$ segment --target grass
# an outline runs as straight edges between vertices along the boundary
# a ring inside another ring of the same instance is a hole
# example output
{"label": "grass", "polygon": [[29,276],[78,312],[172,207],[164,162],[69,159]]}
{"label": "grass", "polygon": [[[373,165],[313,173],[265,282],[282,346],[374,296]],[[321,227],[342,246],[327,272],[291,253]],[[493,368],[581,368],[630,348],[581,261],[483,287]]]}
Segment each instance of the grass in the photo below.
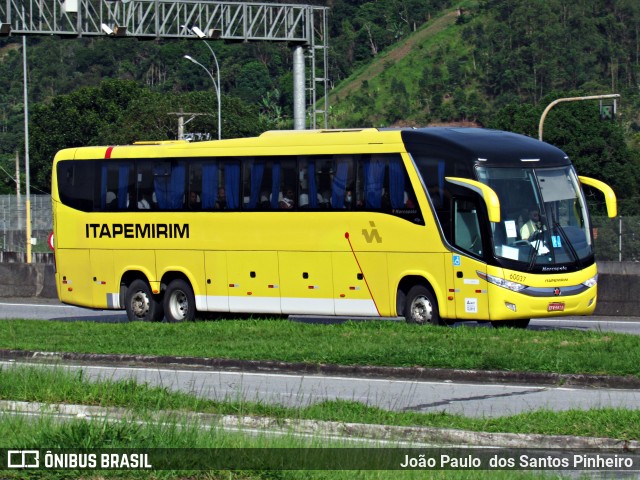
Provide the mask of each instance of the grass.
{"label": "grass", "polygon": [[349,365],[500,370],[507,371],[639,376],[640,352],[640,336],[607,332],[566,330],[534,330],[467,328],[444,328],[410,325],[405,323],[377,321],[323,325],[299,323],[283,320],[230,320],[176,324],[154,323],[112,323],[18,320],[0,322],[0,349],[30,350],[60,352],[102,353],[176,356]]}
{"label": "grass", "polygon": [[[223,404],[128,381],[109,381],[89,382],[80,374],[72,374],[60,368],[40,368],[16,366],[0,369],[0,397],[54,403],[62,402],[131,407],[136,414],[120,422],[75,419],[61,422],[49,417],[27,418],[6,414],[0,415],[0,448],[23,449],[82,449],[90,453],[97,449],[131,449],[136,452],[146,449],[169,449],[165,451],[151,451],[156,467],[159,456],[165,461],[180,461],[184,455],[191,454],[197,449],[210,449],[200,453],[234,463],[240,455],[252,455],[257,462],[267,462],[271,455],[282,455],[282,451],[263,450],[272,449],[322,448],[317,455],[332,455],[323,464],[336,469],[339,461],[351,461],[346,455],[364,455],[363,461],[387,455],[394,459],[403,449],[368,450],[347,440],[333,441],[318,438],[274,437],[263,434],[252,436],[203,427],[198,421],[184,416],[183,412],[201,412],[270,415],[275,417],[332,419],[378,423],[422,425],[481,429],[487,431],[538,431],[545,433],[578,434],[609,433],[616,438],[637,437],[640,430],[640,417],[637,413],[612,410],[554,413],[550,412],[499,419],[473,420],[447,415],[441,415],[386,412],[351,402],[330,402],[303,409],[295,410],[255,404]],[[542,478],[545,473],[531,472],[484,470],[454,471],[393,471],[364,470],[326,471],[267,470],[258,468],[235,470],[178,471],[174,470],[136,471],[101,470],[97,472],[69,469],[36,472],[4,471],[1,478],[78,478],[89,479],[118,478],[239,479],[290,479],[300,478],[337,479],[348,478],[379,479],[390,478],[479,479]],[[286,460],[298,466],[296,455],[304,455],[305,451],[291,450],[293,459],[284,453]],[[152,422],[148,414],[159,410],[167,412]],[[341,455],[331,448],[352,448],[349,452]],[[484,451],[476,451],[475,455],[482,455]]]}
{"label": "grass", "polygon": [[142,416],[149,412],[167,411],[207,413],[225,415],[260,416],[281,419],[299,419],[402,426],[414,426],[463,429],[473,431],[602,437],[629,440],[640,438],[640,412],[621,409],[601,409],[585,411],[576,410],[559,412],[543,410],[506,417],[488,418],[472,418],[440,413],[392,412],[351,401],[327,401],[300,408],[290,408],[262,403],[235,401],[219,402],[144,384],[138,384],[132,380],[120,381],[102,380],[94,382],[88,381],[82,373],[73,374],[61,368],[39,368],[15,366],[0,369],[0,398],[8,400],[95,405],[106,407],[125,407]]}
{"label": "grass", "polygon": [[[1,445],[29,449],[47,449],[54,453],[62,449],[92,453],[111,452],[124,449],[142,452],[149,448],[150,463],[159,469],[151,471],[136,471],[100,470],[96,472],[69,468],[52,471],[41,470],[28,472],[2,471],[2,478],[97,478],[168,478],[191,479],[284,479],[312,478],[317,479],[350,479],[354,478],[373,479],[399,478],[403,479],[424,478],[446,479],[503,478],[541,478],[537,472],[469,471],[454,472],[446,471],[418,471],[343,470],[310,471],[263,469],[260,465],[273,465],[273,459],[283,459],[285,464],[293,466],[300,464],[302,455],[320,456],[320,464],[333,468],[343,462],[353,466],[353,459],[345,458],[346,454],[363,456],[355,460],[366,464],[367,459],[384,456],[395,460],[399,451],[363,449],[348,443],[334,441],[329,443],[316,440],[287,437],[276,438],[263,436],[251,437],[237,433],[203,429],[196,423],[179,423],[172,419],[162,422],[142,424],[131,421],[116,423],[106,421],[90,422],[75,420],[61,423],[45,417],[30,421],[21,417],[1,416],[0,421]],[[249,465],[257,468],[237,470],[159,470],[168,465],[188,465],[188,461],[196,461],[199,466],[208,465],[216,467],[220,464]],[[282,449],[288,449],[295,458],[289,457]],[[340,449],[349,448],[347,453],[340,455]],[[297,449],[318,449],[310,451]],[[335,457],[327,459],[326,454]]]}
{"label": "grass", "polygon": [[[376,321],[323,325],[299,323],[281,319],[256,320],[252,319],[176,324],[154,323],[112,323],[17,320],[0,322],[0,348],[42,351],[163,355],[357,365],[409,366],[638,376],[640,338],[631,335],[575,330],[520,330],[477,328],[442,328]],[[307,446],[298,439],[252,439],[242,435],[224,434],[175,420],[183,412],[194,412],[406,426],[442,427],[478,431],[604,437],[626,440],[640,438],[640,411],[617,409],[601,409],[585,411],[537,411],[508,417],[490,418],[469,418],[453,415],[387,411],[355,402],[331,401],[294,409],[273,405],[237,401],[217,402],[129,381],[88,382],[82,373],[71,374],[59,368],[50,369],[13,367],[0,369],[0,399],[126,407],[142,418],[155,411],[173,412],[173,420],[143,426],[133,421],[117,423],[72,421],[61,424],[44,420],[30,421],[5,415],[0,417],[0,447],[23,448],[85,445],[89,448],[173,447],[204,448],[227,446],[231,448],[296,447]],[[370,479],[389,478],[389,471],[213,471],[185,472],[159,471],[139,473],[140,478],[216,479],[363,478]],[[395,471],[392,477],[457,479],[488,478],[541,478],[543,472],[475,471]],[[110,471],[91,472],[65,470],[61,473],[38,472],[38,478],[132,478],[132,472]],[[32,478],[20,473],[1,474],[10,478]]]}

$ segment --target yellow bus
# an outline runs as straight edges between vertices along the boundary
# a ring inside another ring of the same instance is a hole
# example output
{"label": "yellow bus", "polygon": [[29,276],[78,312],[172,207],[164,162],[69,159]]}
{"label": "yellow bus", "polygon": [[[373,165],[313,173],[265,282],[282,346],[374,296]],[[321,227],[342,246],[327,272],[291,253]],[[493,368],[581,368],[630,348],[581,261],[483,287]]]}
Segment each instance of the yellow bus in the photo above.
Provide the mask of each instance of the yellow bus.
{"label": "yellow bus", "polygon": [[581,182],[603,191],[609,216],[616,216],[616,197],[607,184],[577,175],[566,153],[550,145],[522,135],[485,129],[439,128],[290,131],[266,132],[258,137],[204,142],[142,142],[133,145],[73,148],[59,151],[54,160],[52,181],[57,289],[63,303],[99,309],[125,309],[130,320],[173,321],[193,320],[199,312],[330,315],[356,317],[404,317],[411,323],[447,324],[464,320],[490,321],[496,326],[527,327],[530,318],[591,314],[596,306],[597,275],[589,216]]}

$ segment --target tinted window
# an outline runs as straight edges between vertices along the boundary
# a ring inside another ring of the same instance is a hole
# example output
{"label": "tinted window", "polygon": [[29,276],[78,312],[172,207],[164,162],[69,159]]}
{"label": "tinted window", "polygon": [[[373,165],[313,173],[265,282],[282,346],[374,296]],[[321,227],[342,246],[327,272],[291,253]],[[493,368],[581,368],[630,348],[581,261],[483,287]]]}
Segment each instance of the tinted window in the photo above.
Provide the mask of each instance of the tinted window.
{"label": "tinted window", "polygon": [[57,163],[57,171],[58,191],[60,199],[64,204],[77,209],[85,211],[90,211],[94,209],[94,197],[97,190],[95,183],[95,163],[83,161],[65,161]]}
{"label": "tinted window", "polygon": [[67,205],[86,211],[151,210],[169,211],[176,210],[299,210],[304,209],[327,210],[359,210],[378,211],[396,215],[416,223],[423,223],[414,192],[399,154],[382,154],[378,155],[337,155],[192,159],[63,161],[58,163],[58,183],[61,200]]}

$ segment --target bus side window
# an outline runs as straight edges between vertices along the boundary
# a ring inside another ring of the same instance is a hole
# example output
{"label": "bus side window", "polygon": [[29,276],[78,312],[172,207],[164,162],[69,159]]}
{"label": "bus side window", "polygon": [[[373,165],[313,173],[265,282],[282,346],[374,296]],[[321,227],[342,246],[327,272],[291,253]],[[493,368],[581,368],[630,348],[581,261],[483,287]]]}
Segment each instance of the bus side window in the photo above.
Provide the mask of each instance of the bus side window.
{"label": "bus side window", "polygon": [[155,200],[155,194],[153,188],[153,162],[146,160],[136,162],[136,205],[139,210],[144,210],[153,209],[157,207]]}
{"label": "bus side window", "polygon": [[331,208],[332,187],[334,171],[333,156],[329,156],[327,157],[318,157],[314,158],[315,164],[316,185],[318,202],[318,208],[323,209],[327,209]]}
{"label": "bus side window", "polygon": [[97,171],[95,162],[89,161],[66,160],[58,163],[57,169],[58,181],[58,192],[62,203],[71,207],[84,211],[91,211],[95,209],[101,209],[101,199],[96,196],[96,180],[95,172]]}
{"label": "bus side window", "polygon": [[[219,192],[224,193],[224,188],[221,189],[220,184],[220,171],[218,163],[216,160],[204,161],[201,165],[196,164],[196,168],[201,171],[201,183],[200,187],[201,195],[201,206],[203,210],[223,209],[226,204],[226,198],[218,199]],[[194,191],[197,187],[194,183]]]}
{"label": "bus side window", "polygon": [[331,187],[331,197],[330,201],[332,209],[345,209],[345,198],[349,186],[353,184],[354,170],[354,158],[350,155],[336,155],[334,158],[333,179]]}
{"label": "bus side window", "polygon": [[280,188],[278,194],[279,199],[278,204],[279,209],[290,210],[298,207],[298,198],[299,176],[297,170],[297,163],[294,157],[284,157],[274,161],[274,177],[276,168],[279,170],[279,182]]}
{"label": "bus side window", "polygon": [[178,210],[182,209],[185,203],[185,186],[186,166],[184,162],[175,160],[173,161],[163,161],[155,164],[153,173],[154,177],[154,190],[159,209],[164,210]]}
{"label": "bus side window", "polygon": [[320,182],[318,172],[322,167],[322,160],[315,156],[298,156],[299,168],[299,186],[298,207],[304,209],[316,209],[321,207],[324,200],[319,187]]}
{"label": "bus side window", "polygon": [[243,203],[244,208],[251,210],[257,209],[262,210],[290,209],[295,207],[297,184],[295,166],[295,160],[290,158],[268,157],[255,157],[244,162],[244,180]]}
{"label": "bus side window", "polygon": [[243,191],[243,207],[250,210],[259,209],[264,209],[269,208],[268,201],[268,193],[266,190],[266,186],[270,177],[271,168],[267,159],[263,157],[257,157],[255,158],[245,158],[243,164],[243,176],[244,180]]}
{"label": "bus side window", "polygon": [[377,155],[365,156],[361,163],[360,173],[362,189],[362,203],[365,209],[371,210],[396,211],[416,207],[415,195],[408,180],[402,160],[399,154],[383,154]]}
{"label": "bus side window", "polygon": [[226,203],[225,208],[231,210],[238,210],[241,206],[241,186],[240,182],[241,176],[241,166],[239,161],[232,158],[227,158],[220,164],[223,165],[222,175],[223,179],[221,187],[223,190]]}
{"label": "bus side window", "polygon": [[471,201],[460,199],[455,199],[454,204],[454,240],[456,246],[466,251],[478,256],[482,256],[482,240],[476,205]]}
{"label": "bus side window", "polygon": [[134,207],[134,203],[137,204],[135,193],[134,168],[133,162],[121,161],[115,162],[103,162],[101,169],[101,203],[106,210],[127,210]]}

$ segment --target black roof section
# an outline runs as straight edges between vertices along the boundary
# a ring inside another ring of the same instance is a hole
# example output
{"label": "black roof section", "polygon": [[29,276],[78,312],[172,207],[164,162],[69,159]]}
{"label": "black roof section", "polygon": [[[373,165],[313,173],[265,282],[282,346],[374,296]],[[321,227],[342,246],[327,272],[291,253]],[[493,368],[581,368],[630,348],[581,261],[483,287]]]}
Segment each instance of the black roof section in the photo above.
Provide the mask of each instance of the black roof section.
{"label": "black roof section", "polygon": [[563,151],[549,144],[524,135],[504,131],[476,128],[444,127],[427,127],[429,128],[405,129],[401,131],[402,138],[409,152],[424,153],[426,146],[438,147],[457,151],[456,155],[466,156],[471,160],[484,159],[483,164],[490,166],[499,166],[508,163],[513,167],[514,161],[539,160],[530,166],[535,167],[566,165],[570,164],[568,157]]}

